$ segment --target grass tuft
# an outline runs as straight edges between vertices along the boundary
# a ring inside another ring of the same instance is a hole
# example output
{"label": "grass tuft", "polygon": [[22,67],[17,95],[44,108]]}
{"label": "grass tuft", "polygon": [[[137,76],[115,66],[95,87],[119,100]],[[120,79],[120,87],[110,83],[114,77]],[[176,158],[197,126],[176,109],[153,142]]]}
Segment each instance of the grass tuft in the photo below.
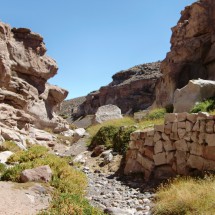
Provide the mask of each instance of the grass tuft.
{"label": "grass tuft", "polygon": [[188,177],[177,178],[172,181],[166,185],[162,185],[158,190],[156,194],[156,198],[155,205],[153,209],[153,214],[158,215],[187,214],[187,215],[196,214],[201,214],[208,215],[215,214],[215,200],[214,202],[215,194],[215,176],[208,176],[203,179],[196,179]]}
{"label": "grass tuft", "polygon": [[190,112],[192,113],[205,112],[209,112],[214,111],[215,107],[215,99],[213,98],[214,99],[209,99],[202,102],[195,103],[197,104],[192,108]]}

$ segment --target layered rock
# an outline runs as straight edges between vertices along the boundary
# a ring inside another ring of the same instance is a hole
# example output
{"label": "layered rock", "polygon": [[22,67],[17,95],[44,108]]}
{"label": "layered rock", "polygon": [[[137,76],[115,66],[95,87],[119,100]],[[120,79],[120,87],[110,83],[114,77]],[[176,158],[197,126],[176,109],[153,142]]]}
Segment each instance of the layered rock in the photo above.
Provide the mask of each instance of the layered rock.
{"label": "layered rock", "polygon": [[48,128],[55,132],[60,132],[68,130],[68,123],[54,113],[54,108],[64,100],[68,93],[67,91],[56,86],[53,86],[47,83],[47,80],[55,75],[58,69],[56,62],[45,54],[46,50],[42,36],[33,32],[29,29],[23,28],[12,28],[8,25],[0,22],[0,121],[1,125],[0,134],[6,139],[11,139],[23,143],[23,136],[32,133],[32,127],[36,127],[33,129],[41,129]]}
{"label": "layered rock", "polygon": [[171,51],[167,55],[165,59],[161,64],[161,71],[163,75],[156,88],[156,106],[165,106],[173,103],[173,98],[174,92],[177,88],[181,88],[188,84],[189,80],[194,79],[203,78],[201,79],[215,80],[215,42],[215,2],[212,0],[200,0],[185,8],[181,13],[181,17],[176,26],[172,28],[171,47]]}
{"label": "layered rock", "polygon": [[130,139],[129,148],[126,157],[125,173],[128,174],[138,172],[143,172],[145,175],[145,179],[148,180],[152,177],[156,179],[162,179],[172,177],[179,174],[182,175],[192,175],[195,171],[199,172],[211,170],[215,170],[215,127],[215,117],[206,113],[191,114],[185,113],[174,113],[165,115],[165,123],[162,125],[155,125],[152,129],[140,131],[137,131],[131,134]]}
{"label": "layered rock", "polygon": [[109,85],[102,87],[97,91],[91,93],[86,96],[86,101],[85,101],[73,111],[72,116],[76,118],[87,115],[94,114],[100,106],[111,104],[118,106],[122,110],[122,114],[128,113],[132,113],[136,111],[145,109],[149,107],[153,102],[155,98],[155,85],[159,77],[161,76],[160,71],[160,62],[155,62],[157,63],[152,63],[139,65],[131,68],[127,70],[121,71],[112,76],[113,80]]}

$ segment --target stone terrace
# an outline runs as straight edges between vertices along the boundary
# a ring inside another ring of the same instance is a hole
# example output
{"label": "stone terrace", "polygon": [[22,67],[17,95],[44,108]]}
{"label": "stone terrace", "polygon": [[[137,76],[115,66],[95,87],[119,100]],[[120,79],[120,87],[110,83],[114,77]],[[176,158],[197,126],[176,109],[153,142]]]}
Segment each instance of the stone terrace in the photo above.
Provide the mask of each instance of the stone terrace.
{"label": "stone terrace", "polygon": [[132,133],[130,137],[129,148],[126,157],[126,165],[124,170],[125,174],[143,172],[146,180],[151,178],[160,179],[168,178],[177,175],[189,175],[196,171],[215,170],[215,117],[206,113],[191,114],[185,113],[172,113],[170,114],[166,114],[164,125],[155,125],[154,128],[141,131],[136,131]]}

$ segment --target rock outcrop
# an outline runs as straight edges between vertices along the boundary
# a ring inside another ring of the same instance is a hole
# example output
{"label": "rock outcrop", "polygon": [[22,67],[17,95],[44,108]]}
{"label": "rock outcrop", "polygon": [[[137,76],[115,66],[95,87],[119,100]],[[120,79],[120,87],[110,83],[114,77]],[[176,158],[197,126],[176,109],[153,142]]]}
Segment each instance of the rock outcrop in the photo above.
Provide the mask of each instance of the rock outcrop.
{"label": "rock outcrop", "polygon": [[215,32],[215,1],[211,0],[200,0],[185,8],[181,13],[181,17],[176,26],[172,28],[171,47],[171,51],[167,55],[165,59],[161,64],[161,71],[163,75],[156,87],[156,106],[165,106],[169,104],[173,104],[173,97],[175,90],[183,87],[188,84],[189,80],[198,78],[210,80],[215,80]]}
{"label": "rock outcrop", "polygon": [[80,116],[84,116],[94,114],[100,106],[106,105],[110,104],[118,106],[121,110],[122,114],[131,113],[136,111],[145,109],[152,105],[152,104],[155,99],[155,86],[158,79],[161,75],[160,70],[160,62],[155,62],[157,63],[152,63],[139,65],[126,70],[121,71],[112,76],[113,80],[109,85],[102,87],[97,91],[92,92],[86,96],[86,100],[74,109],[72,115],[76,119],[80,117]]}
{"label": "rock outcrop", "polygon": [[66,97],[68,93],[67,91],[56,86],[53,86],[47,83],[47,80],[55,75],[58,69],[56,62],[45,54],[46,50],[42,36],[33,32],[29,29],[23,28],[12,28],[8,25],[0,22],[0,128],[0,135],[6,140],[13,140],[23,144],[25,141],[23,136],[27,135],[33,130],[30,128],[41,129],[47,128],[55,132],[61,132],[69,129],[66,121],[56,115],[54,111],[55,107],[61,103]]}
{"label": "rock outcrop", "polygon": [[174,94],[174,102],[173,104],[175,113],[186,112],[190,112],[190,110],[194,107],[197,102],[201,102],[206,99],[208,99],[215,96],[215,81],[205,80],[199,79],[197,80],[190,80],[188,84],[184,87],[180,89],[177,89]]}

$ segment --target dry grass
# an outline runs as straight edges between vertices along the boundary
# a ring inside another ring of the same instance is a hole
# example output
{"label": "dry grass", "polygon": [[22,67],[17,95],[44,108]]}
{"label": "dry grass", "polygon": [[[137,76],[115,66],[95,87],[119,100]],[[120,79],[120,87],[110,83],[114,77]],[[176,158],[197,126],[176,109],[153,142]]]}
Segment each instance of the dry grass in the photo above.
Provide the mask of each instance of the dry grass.
{"label": "dry grass", "polygon": [[168,185],[164,185],[159,188],[157,192],[157,196],[156,200],[153,214],[160,215],[173,215],[171,214],[178,215],[187,215],[211,215],[215,214],[215,176],[209,176],[203,179],[185,178],[179,178],[175,179],[170,183]]}

